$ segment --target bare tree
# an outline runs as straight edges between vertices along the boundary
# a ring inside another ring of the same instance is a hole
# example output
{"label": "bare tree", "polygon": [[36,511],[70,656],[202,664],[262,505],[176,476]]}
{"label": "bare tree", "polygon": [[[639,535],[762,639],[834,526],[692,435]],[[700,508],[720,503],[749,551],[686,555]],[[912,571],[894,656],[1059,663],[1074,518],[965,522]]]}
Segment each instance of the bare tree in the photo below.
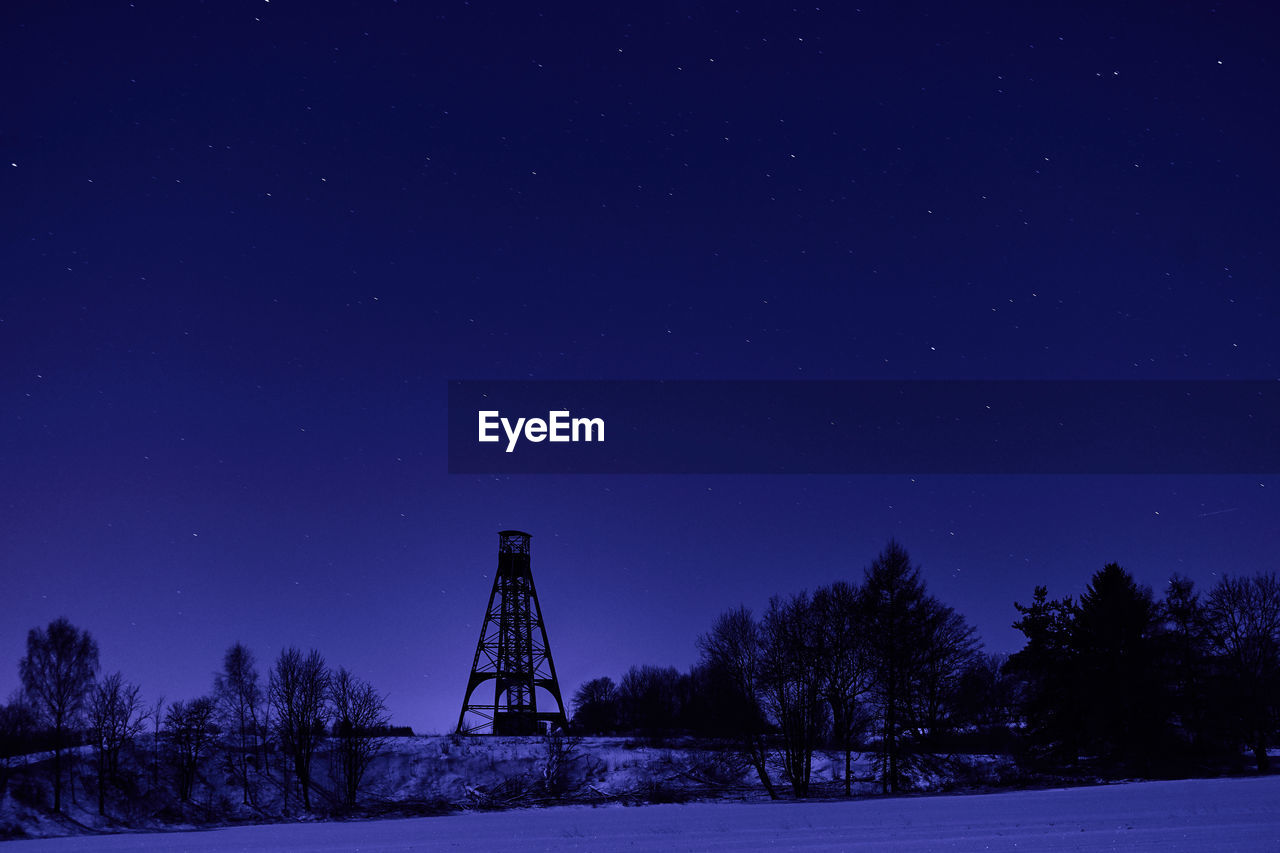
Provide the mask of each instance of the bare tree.
{"label": "bare tree", "polygon": [[974,630],[959,613],[932,596],[925,599],[920,630],[921,651],[915,720],[917,730],[935,747],[942,737],[953,729],[960,682],[966,669],[977,660],[979,646]]}
{"label": "bare tree", "polygon": [[165,726],[169,744],[170,757],[177,774],[179,800],[189,802],[201,766],[212,747],[216,736],[214,701],[209,697],[200,697],[189,702],[177,701],[171,705],[165,717]]}
{"label": "bare tree", "polygon": [[15,758],[25,755],[33,751],[33,738],[37,724],[36,715],[25,700],[20,691],[16,691],[7,704],[0,707],[0,800],[3,800]]}
{"label": "bare tree", "polygon": [[214,676],[214,695],[227,737],[226,749],[229,768],[241,784],[243,805],[251,805],[255,799],[255,791],[250,774],[250,759],[258,753],[262,693],[252,651],[240,643],[236,643],[225,653],[223,670]]}
{"label": "bare tree", "polygon": [[769,749],[767,736],[769,727],[761,706],[761,652],[760,627],[747,608],[740,607],[721,614],[708,633],[699,637],[698,644],[712,687],[716,715],[725,731],[733,738],[739,751],[756,771],[761,783],[772,799],[777,799],[777,794],[768,773],[767,764]]}
{"label": "bare tree", "polygon": [[822,697],[824,674],[822,670],[822,628],[809,596],[802,592],[786,602],[776,596],[771,599],[761,626],[762,653],[761,662],[762,697],[780,732],[783,748],[783,765],[795,797],[808,796],[813,754],[823,733],[826,721],[826,710]]}
{"label": "bare tree", "polygon": [[1169,580],[1162,612],[1165,622],[1165,652],[1175,729],[1181,732],[1193,760],[1203,761],[1218,742],[1215,730],[1216,715],[1213,710],[1211,682],[1212,678],[1212,634],[1209,616],[1192,580],[1175,573]]}
{"label": "bare tree", "polygon": [[623,727],[651,737],[658,737],[669,734],[678,727],[688,686],[686,680],[676,668],[647,665],[638,665],[630,668],[623,676],[616,692],[616,698],[619,720]]}
{"label": "bare tree", "polygon": [[581,742],[581,737],[567,735],[558,728],[547,732],[543,736],[543,788],[551,797],[559,797],[569,792],[573,786],[572,773],[582,756],[578,749]]}
{"label": "bare tree", "polygon": [[1247,578],[1223,578],[1211,591],[1207,607],[1215,650],[1226,671],[1230,702],[1242,737],[1253,751],[1258,772],[1269,769],[1268,740],[1274,734],[1277,711],[1280,707],[1280,582],[1274,573]]}
{"label": "bare tree", "polygon": [[154,706],[148,710],[147,715],[153,724],[152,739],[152,763],[151,767],[152,775],[151,787],[153,791],[159,787],[160,755],[160,739],[164,716],[165,698],[161,696],[156,699]]}
{"label": "bare tree", "polygon": [[852,795],[852,752],[870,723],[869,713],[862,702],[871,685],[871,668],[867,645],[865,608],[860,588],[843,581],[838,581],[817,591],[812,602],[821,626],[823,667],[825,674],[823,695],[830,709],[833,738],[844,754],[844,790],[847,797]]}
{"label": "bare tree", "polygon": [[282,751],[289,755],[300,786],[305,810],[310,810],[311,767],[315,751],[324,729],[329,676],[322,656],[317,650],[311,650],[305,658],[297,648],[291,647],[282,651],[271,673],[269,691],[271,704],[274,709],[275,724]]}
{"label": "bare tree", "polygon": [[264,694],[260,707],[257,728],[257,739],[259,747],[258,759],[260,763],[259,772],[261,776],[271,777],[271,757],[274,746],[272,736],[275,730],[275,720],[273,716],[268,684],[268,692]]}
{"label": "bare tree", "polygon": [[125,682],[121,673],[117,672],[99,681],[91,691],[88,707],[88,720],[93,741],[97,779],[99,815],[106,815],[106,791],[109,784],[119,780],[119,758],[122,748],[142,732],[146,724],[146,717],[140,697],[140,689],[138,685]]}
{"label": "bare tree", "polygon": [[981,751],[999,751],[1007,749],[1013,732],[1013,725],[1019,700],[1019,685],[1008,664],[1008,655],[977,653],[961,674],[955,690],[955,716],[968,725],[972,725],[984,744]]}
{"label": "bare tree", "polygon": [[572,719],[574,730],[588,734],[603,734],[614,730],[618,722],[618,690],[610,677],[604,676],[587,681],[581,685],[572,698],[573,715]]}
{"label": "bare tree", "polygon": [[98,667],[98,647],[90,634],[75,627],[65,618],[59,617],[45,629],[34,628],[29,631],[27,639],[27,653],[19,662],[20,676],[28,701],[42,723],[51,730],[54,751],[53,774],[54,811],[61,811],[63,756],[67,733],[79,723],[87,695]]}
{"label": "bare tree", "polygon": [[360,788],[367,769],[385,745],[385,734],[390,722],[384,699],[370,684],[359,679],[342,667],[330,679],[329,698],[336,742],[335,751],[335,767],[346,805],[351,808],[356,804]]}

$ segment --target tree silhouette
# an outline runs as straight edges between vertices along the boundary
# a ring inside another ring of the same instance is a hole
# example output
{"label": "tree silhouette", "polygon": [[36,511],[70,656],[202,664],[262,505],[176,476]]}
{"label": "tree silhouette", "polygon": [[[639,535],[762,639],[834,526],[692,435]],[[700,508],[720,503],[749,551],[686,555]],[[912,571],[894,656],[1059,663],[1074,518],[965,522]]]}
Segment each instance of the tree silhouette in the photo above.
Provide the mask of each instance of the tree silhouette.
{"label": "tree silhouette", "polygon": [[963,724],[972,726],[980,738],[980,750],[986,752],[1002,752],[1007,750],[1010,744],[1011,727],[1014,722],[1018,698],[1017,681],[1011,674],[1008,655],[1000,654],[978,654],[963,670],[956,688],[956,715]]}
{"label": "tree silhouette", "polygon": [[932,596],[927,596],[923,610],[923,623],[920,627],[921,656],[914,728],[923,735],[925,744],[935,749],[940,747],[942,739],[951,732],[956,720],[956,706],[962,675],[976,659],[979,645],[974,630],[959,613]]}
{"label": "tree silhouette", "polygon": [[876,728],[879,736],[875,750],[877,771],[884,793],[901,791],[907,784],[905,756],[908,750],[919,678],[926,654],[924,632],[929,609],[923,584],[905,549],[892,539],[866,571],[863,586],[867,610],[868,652],[872,675],[872,697],[877,711]]}
{"label": "tree silhouette", "polygon": [[243,805],[253,803],[255,790],[250,777],[250,758],[257,753],[262,725],[261,715],[262,693],[253,653],[241,643],[235,643],[224,655],[223,670],[214,676],[214,698],[228,738],[227,750],[228,764],[241,785]]}
{"label": "tree silhouette", "polygon": [[1275,731],[1277,715],[1280,710],[1280,582],[1274,573],[1247,578],[1223,578],[1210,593],[1208,607],[1214,650],[1223,670],[1228,702],[1235,723],[1237,737],[1252,749],[1259,773],[1269,770],[1270,762],[1267,752],[1268,741]]}
{"label": "tree silhouette", "polygon": [[1060,764],[1077,762],[1079,753],[1080,703],[1077,691],[1078,661],[1074,629],[1076,608],[1071,598],[1048,600],[1046,586],[1036,586],[1031,605],[1014,604],[1021,617],[1012,626],[1026,636],[1025,647],[1009,657],[1008,670],[1022,680],[1022,714],[1026,722],[1029,756],[1035,762]]}
{"label": "tree silhouette", "polygon": [[31,628],[27,638],[27,653],[19,662],[20,676],[28,701],[42,723],[51,731],[53,742],[53,809],[61,812],[63,754],[67,733],[79,723],[87,695],[98,667],[98,647],[90,634],[75,627],[65,618],[58,618],[45,629]]}
{"label": "tree silhouette", "polygon": [[119,761],[121,750],[143,731],[146,721],[138,685],[125,682],[121,673],[117,672],[103,679],[91,689],[88,704],[88,720],[94,748],[98,794],[98,815],[106,815],[106,791],[109,782],[116,782],[119,777]]}
{"label": "tree silhouette", "polygon": [[872,671],[868,649],[867,617],[865,598],[860,588],[844,581],[838,581],[815,591],[813,605],[820,626],[822,642],[821,652],[823,677],[822,694],[830,710],[833,740],[844,754],[844,791],[847,797],[852,794],[852,753],[871,721],[863,701],[871,686]]}
{"label": "tree silhouette", "polygon": [[783,746],[783,767],[796,797],[807,796],[810,788],[812,756],[825,727],[826,708],[821,696],[824,682],[822,646],[824,642],[821,623],[809,597],[802,593],[785,600],[773,596],[761,625],[761,681],[764,705],[777,725]]}
{"label": "tree silhouette", "polygon": [[213,745],[215,734],[215,704],[211,697],[201,697],[188,702],[178,701],[171,704],[165,716],[165,730],[167,735],[170,760],[176,772],[177,790],[180,801],[189,802],[202,764]]}
{"label": "tree silhouette", "polygon": [[709,683],[713,713],[740,753],[755,770],[762,785],[773,800],[778,797],[768,772],[769,750],[767,736],[769,727],[761,706],[761,639],[759,626],[747,608],[739,607],[719,615],[709,632],[699,637],[698,644]]}
{"label": "tree silhouette", "polygon": [[383,697],[368,683],[356,677],[341,667],[329,680],[329,699],[336,743],[334,747],[336,772],[346,806],[355,807],[366,770],[385,745],[385,734],[390,722]]}
{"label": "tree silhouette", "polygon": [[1201,766],[1222,748],[1221,721],[1212,701],[1214,676],[1211,658],[1212,635],[1209,615],[1191,580],[1176,574],[1170,579],[1165,598],[1164,668],[1168,682],[1171,721],[1180,734],[1185,752],[1196,765]]}
{"label": "tree silhouette", "polygon": [[34,737],[36,733],[37,721],[35,714],[21,693],[17,693],[8,703],[0,707],[0,801],[3,800],[11,773],[16,766],[21,766],[13,760],[34,751]]}
{"label": "tree silhouette", "polygon": [[623,676],[616,693],[619,721],[624,728],[652,737],[668,734],[677,728],[687,699],[688,679],[673,667],[660,667],[649,665],[632,666]]}
{"label": "tree silhouette", "polygon": [[578,731],[587,734],[602,734],[613,731],[618,723],[618,691],[611,678],[604,676],[587,681],[579,687],[572,698],[573,714],[572,718],[574,726]]}
{"label": "tree silhouette", "polygon": [[291,647],[281,652],[271,673],[269,691],[281,748],[290,758],[301,789],[304,808],[310,812],[311,765],[316,748],[324,729],[329,678],[323,657],[317,650],[311,650],[305,658],[297,648]]}
{"label": "tree silhouette", "polygon": [[1087,745],[1104,759],[1121,762],[1143,773],[1149,773],[1161,747],[1167,746],[1168,704],[1158,657],[1163,618],[1149,588],[1138,585],[1132,576],[1116,563],[1110,563],[1094,575],[1081,598],[1075,620],[1075,643],[1080,655],[1080,675],[1077,686],[1083,704],[1083,730]]}

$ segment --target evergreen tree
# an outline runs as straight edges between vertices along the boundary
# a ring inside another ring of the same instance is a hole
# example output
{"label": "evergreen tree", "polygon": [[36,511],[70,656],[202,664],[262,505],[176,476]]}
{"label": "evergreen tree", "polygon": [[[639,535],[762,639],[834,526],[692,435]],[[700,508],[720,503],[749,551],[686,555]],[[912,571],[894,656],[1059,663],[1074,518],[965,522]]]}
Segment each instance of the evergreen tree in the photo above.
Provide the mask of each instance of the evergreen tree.
{"label": "evergreen tree", "polygon": [[1021,681],[1020,709],[1025,725],[1027,756],[1035,763],[1075,763],[1079,754],[1080,705],[1077,688],[1079,657],[1075,644],[1074,627],[1076,608],[1071,598],[1049,600],[1046,586],[1036,586],[1030,605],[1014,604],[1021,618],[1012,625],[1026,636],[1025,646],[1008,659],[1009,673]]}
{"label": "evergreen tree", "polygon": [[917,680],[925,655],[923,633],[928,607],[923,583],[906,550],[895,541],[891,541],[866,571],[863,586],[866,599],[868,651],[872,675],[872,696],[877,712],[875,727],[878,738],[875,751],[877,771],[884,793],[901,791],[907,784],[907,755],[911,746],[913,704],[916,697]]}
{"label": "evergreen tree", "polygon": [[1130,574],[1114,562],[1095,573],[1082,596],[1074,624],[1076,645],[1080,655],[1080,675],[1077,685],[1083,709],[1083,733],[1088,748],[1104,760],[1149,775],[1162,751],[1168,744],[1168,721],[1170,714],[1160,652],[1163,616],[1149,588],[1138,585]]}

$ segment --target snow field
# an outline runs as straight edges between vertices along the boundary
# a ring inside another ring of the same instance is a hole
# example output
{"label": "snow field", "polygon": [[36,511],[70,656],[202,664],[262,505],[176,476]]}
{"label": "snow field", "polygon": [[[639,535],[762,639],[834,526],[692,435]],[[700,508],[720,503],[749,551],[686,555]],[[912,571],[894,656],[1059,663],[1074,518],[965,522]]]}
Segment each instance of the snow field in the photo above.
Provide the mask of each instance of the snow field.
{"label": "snow field", "polygon": [[518,849],[528,851],[726,851],[775,850],[830,851],[1095,851],[1280,851],[1280,777],[1175,781],[974,795],[877,798],[849,801],[754,803],[702,803],[632,807],[560,807],[367,822],[280,824],[192,832],[78,837],[11,842],[5,847],[17,853],[53,851],[281,851],[437,851]]}

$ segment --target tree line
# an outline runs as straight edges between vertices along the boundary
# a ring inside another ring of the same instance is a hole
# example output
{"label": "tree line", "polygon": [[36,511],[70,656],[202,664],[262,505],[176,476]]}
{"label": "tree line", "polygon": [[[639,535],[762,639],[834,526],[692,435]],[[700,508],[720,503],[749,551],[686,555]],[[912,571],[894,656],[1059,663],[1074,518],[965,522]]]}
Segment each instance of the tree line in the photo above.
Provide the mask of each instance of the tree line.
{"label": "tree line", "polygon": [[[999,753],[1039,778],[1202,775],[1271,767],[1268,753],[1280,727],[1280,583],[1274,574],[1222,578],[1203,596],[1189,579],[1175,575],[1160,598],[1114,562],[1093,574],[1078,601],[1036,585],[1027,603],[1014,602],[1013,625],[1025,638],[1011,656],[984,654],[975,631],[960,613],[930,593],[905,548],[892,540],[855,581],[840,580],[812,591],[773,597],[759,615],[742,606],[725,610],[697,640],[698,662],[686,673],[672,667],[632,666],[616,684],[609,676],[588,680],[571,699],[574,734],[690,735],[714,742],[774,798],[787,786],[796,797],[812,793],[814,755],[819,749],[840,757],[843,792],[853,794],[856,755],[870,759],[870,779],[884,793],[908,790],[955,767],[952,756]],[[99,673],[98,648],[90,633],[60,619],[30,631],[19,667],[22,690],[0,709],[0,794],[18,757],[47,749],[51,806],[61,811],[65,788],[75,798],[77,778],[105,815],[113,797],[136,800],[141,790],[167,790],[178,803],[190,803],[211,771],[232,783],[246,809],[313,807],[318,789],[325,805],[354,807],[370,767],[391,730],[383,695],[345,669],[331,670],[318,650],[284,649],[261,677],[253,653],[240,642],[229,647],[207,695],[185,700],[144,702],[139,686],[118,673]]]}
{"label": "tree line", "polygon": [[1019,618],[1014,624],[1026,638],[1025,646],[1008,660],[1007,670],[1018,686],[1027,761],[1038,766],[1094,766],[1113,773],[1154,776],[1241,770],[1248,752],[1258,773],[1269,770],[1268,746],[1274,742],[1280,720],[1280,582],[1274,574],[1221,578],[1203,599],[1190,579],[1174,575],[1162,601],[1114,562],[1095,573],[1080,600],[1049,599],[1046,587],[1036,587],[1030,604],[1015,604]]}
{"label": "tree line", "polygon": [[180,804],[192,803],[198,784],[207,773],[219,773],[239,790],[244,807],[260,809],[260,793],[267,787],[287,813],[291,796],[310,812],[317,782],[312,767],[321,753],[329,769],[329,799],[339,807],[355,807],[369,767],[393,731],[382,693],[344,668],[330,669],[319,651],[284,648],[262,679],[252,652],[240,642],[227,649],[209,694],[187,700],[144,702],[140,687],[119,673],[100,673],[98,645],[90,633],[59,617],[45,628],[31,628],[19,667],[21,689],[0,711],[0,794],[5,788],[14,758],[42,749],[52,753],[48,765],[53,811],[63,811],[64,788],[75,798],[77,777],[85,788],[78,746],[90,746],[89,786],[96,792],[98,813],[106,816],[112,795],[136,801],[147,782],[152,793],[166,786]]}
{"label": "tree line", "polygon": [[1162,601],[1114,562],[1094,574],[1080,600],[1049,599],[1046,587],[1037,586],[1029,604],[1013,604],[1025,645],[1011,656],[984,654],[974,630],[960,614],[931,594],[903,546],[891,541],[855,582],[838,581],[812,592],[773,598],[759,617],[742,606],[722,613],[698,640],[699,662],[685,674],[671,667],[634,666],[616,683],[607,676],[585,682],[572,698],[572,726],[582,733],[691,734],[728,742],[772,797],[778,795],[775,774],[799,797],[810,792],[814,751],[822,748],[843,755],[843,788],[851,794],[855,753],[869,757],[877,786],[886,793],[910,789],[923,774],[946,772],[947,756],[962,753],[1004,754],[1029,774],[1101,777],[1136,775],[1151,777],[1241,771],[1247,748],[1258,771],[1269,769],[1267,750],[1280,727],[1280,584],[1274,574],[1221,579],[1203,599],[1189,579],[1174,575]]}

